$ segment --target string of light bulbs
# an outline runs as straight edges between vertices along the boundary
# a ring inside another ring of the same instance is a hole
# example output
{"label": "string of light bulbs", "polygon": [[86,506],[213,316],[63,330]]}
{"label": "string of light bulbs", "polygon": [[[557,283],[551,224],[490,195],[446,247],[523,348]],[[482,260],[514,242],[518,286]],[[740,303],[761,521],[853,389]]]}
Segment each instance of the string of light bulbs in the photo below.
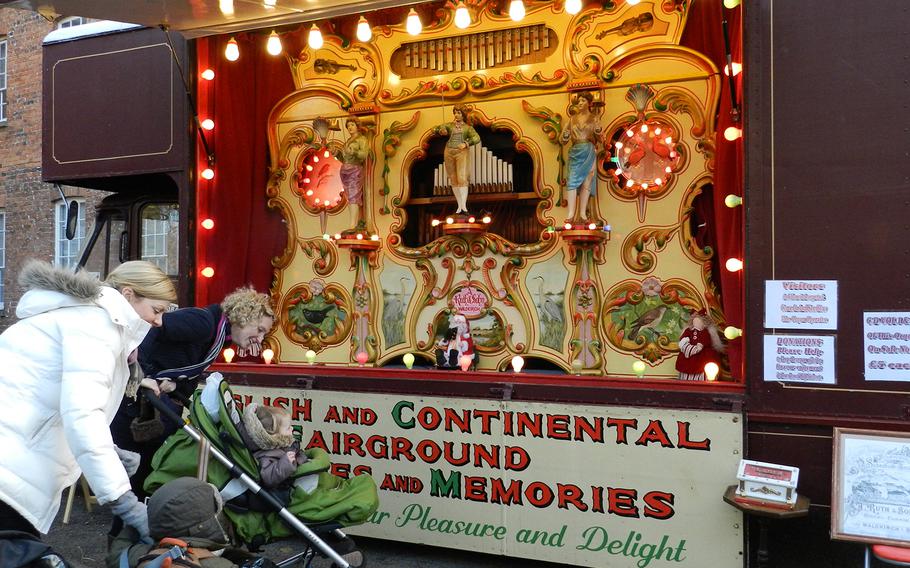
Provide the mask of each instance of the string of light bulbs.
{"label": "string of light bulbs", "polygon": [[[464,0],[459,0],[456,5],[454,15],[454,23],[457,28],[464,29],[470,27],[473,22],[471,11]],[[410,35],[419,36],[423,29],[423,23],[415,8],[411,7],[405,19],[405,28]],[[363,44],[373,39],[373,30],[365,15],[361,15],[356,25],[355,38]],[[307,33],[307,45],[312,49],[317,50],[322,48],[325,42],[318,23],[312,22]],[[284,52],[280,35],[274,28],[269,34],[266,41],[266,49],[269,54],[277,56]],[[526,16],[526,9],[523,0],[509,0],[508,13],[511,20],[519,22]],[[226,45],[224,55],[230,61],[236,61],[240,56],[239,46],[235,38],[231,37]],[[563,7],[564,11],[571,15],[579,14],[583,6],[583,0],[565,0]],[[233,0],[220,0],[219,5],[224,16],[234,14]],[[268,9],[274,9],[277,5],[277,0],[263,0],[263,6]],[[637,5],[641,0],[625,0],[628,5]]]}

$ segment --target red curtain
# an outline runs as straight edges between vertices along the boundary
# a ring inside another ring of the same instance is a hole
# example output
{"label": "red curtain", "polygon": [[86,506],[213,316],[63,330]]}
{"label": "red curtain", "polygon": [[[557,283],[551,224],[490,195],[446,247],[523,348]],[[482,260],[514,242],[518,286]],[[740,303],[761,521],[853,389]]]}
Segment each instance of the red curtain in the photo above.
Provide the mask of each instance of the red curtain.
{"label": "red curtain", "polygon": [[[722,21],[726,18],[732,62],[742,63],[742,8],[726,9],[720,0],[691,3],[691,10],[682,40],[683,45],[703,54],[713,61],[722,74],[722,92],[717,117],[715,166],[712,217],[707,219],[716,255],[715,259],[722,304],[727,324],[742,329],[744,321],[743,271],[732,273],[723,268],[727,258],[743,258],[743,207],[727,208],[723,200],[729,194],[743,196],[743,158],[742,137],[732,142],[725,139],[724,132],[730,126],[743,127],[742,121],[735,124],[731,113],[732,105],[729,81],[723,70],[727,63]],[[728,354],[733,379],[744,380],[743,339],[728,341]],[[735,92],[742,113],[742,72],[735,77]]]}
{"label": "red curtain", "polygon": [[[258,291],[268,292],[273,276],[272,258],[280,254],[286,243],[286,232],[280,214],[266,207],[266,189],[270,165],[267,140],[267,115],[279,100],[294,90],[289,64],[284,56],[273,57],[264,50],[266,35],[236,35],[241,55],[237,62],[226,61],[224,49],[229,37],[204,38],[197,42],[198,72],[211,68],[216,73],[212,82],[199,78],[197,102],[200,119],[211,118],[215,123],[215,130],[205,132],[215,156],[214,180],[199,179],[197,186],[197,222],[208,218],[214,220],[214,229],[207,230],[196,224],[196,305],[219,303],[226,294],[241,286],[252,284]],[[198,172],[206,167],[205,155],[199,144],[197,156]],[[200,274],[205,267],[212,267],[214,274],[210,279]]]}

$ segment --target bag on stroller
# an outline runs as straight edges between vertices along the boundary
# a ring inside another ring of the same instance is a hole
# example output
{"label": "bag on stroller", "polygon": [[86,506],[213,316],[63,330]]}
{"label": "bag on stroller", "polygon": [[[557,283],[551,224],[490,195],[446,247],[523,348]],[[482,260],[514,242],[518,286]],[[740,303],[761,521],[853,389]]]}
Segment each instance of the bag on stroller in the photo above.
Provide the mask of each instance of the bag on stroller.
{"label": "bag on stroller", "polygon": [[[156,453],[152,462],[153,471],[145,481],[145,488],[150,494],[167,482],[178,477],[196,476],[204,470],[206,480],[219,488],[225,503],[225,512],[233,527],[236,537],[254,548],[261,544],[296,534],[280,517],[277,511],[233,476],[228,468],[216,461],[206,464],[204,459],[200,469],[200,447],[184,428],[172,435]],[[366,474],[345,480],[329,473],[330,463],[328,454],[320,448],[306,450],[307,461],[299,465],[294,473],[295,478],[316,474],[319,478],[315,489],[308,491],[294,485],[284,495],[276,496],[290,513],[305,523],[323,524],[329,527],[346,527],[364,523],[378,509],[378,496],[375,481]],[[191,405],[190,421],[210,443],[224,454],[244,474],[258,483],[260,478],[257,461],[245,443],[239,429],[243,427],[240,413],[229,386],[224,380],[217,386],[220,402],[214,416],[206,409],[198,392]]]}

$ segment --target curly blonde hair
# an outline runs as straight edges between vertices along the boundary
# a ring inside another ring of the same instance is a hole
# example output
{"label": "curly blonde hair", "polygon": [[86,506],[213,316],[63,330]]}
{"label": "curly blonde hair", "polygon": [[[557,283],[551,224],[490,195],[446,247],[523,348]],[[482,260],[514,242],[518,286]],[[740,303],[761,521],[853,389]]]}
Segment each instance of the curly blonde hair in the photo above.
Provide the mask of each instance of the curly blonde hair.
{"label": "curly blonde hair", "polygon": [[257,322],[263,317],[274,318],[274,313],[269,296],[258,292],[250,286],[239,288],[225,297],[221,306],[227,318],[232,326],[243,327],[249,324]]}

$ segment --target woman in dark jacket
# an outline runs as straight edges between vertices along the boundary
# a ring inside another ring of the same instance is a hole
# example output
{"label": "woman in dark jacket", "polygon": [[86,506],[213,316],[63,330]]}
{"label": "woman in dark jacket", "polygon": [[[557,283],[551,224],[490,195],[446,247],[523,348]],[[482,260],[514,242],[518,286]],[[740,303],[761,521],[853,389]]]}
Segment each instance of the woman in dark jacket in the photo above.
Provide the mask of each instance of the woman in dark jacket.
{"label": "woman in dark jacket", "polygon": [[[156,383],[150,385],[163,401],[179,414],[183,411],[182,402],[189,399],[196,387],[200,376],[215,359],[226,341],[236,344],[239,357],[259,355],[262,341],[275,322],[269,296],[246,286],[228,295],[220,305],[215,304],[202,308],[183,308],[164,314],[162,326],[148,334],[139,348],[139,362],[146,377],[154,378]],[[142,484],[150,471],[151,459],[166,438],[178,430],[180,426],[164,420],[162,426],[152,425],[150,439],[137,440],[131,425],[140,414],[141,406],[139,399],[125,398],[111,425],[112,436],[118,446],[140,454],[140,465],[131,482],[136,495],[144,495]]]}

